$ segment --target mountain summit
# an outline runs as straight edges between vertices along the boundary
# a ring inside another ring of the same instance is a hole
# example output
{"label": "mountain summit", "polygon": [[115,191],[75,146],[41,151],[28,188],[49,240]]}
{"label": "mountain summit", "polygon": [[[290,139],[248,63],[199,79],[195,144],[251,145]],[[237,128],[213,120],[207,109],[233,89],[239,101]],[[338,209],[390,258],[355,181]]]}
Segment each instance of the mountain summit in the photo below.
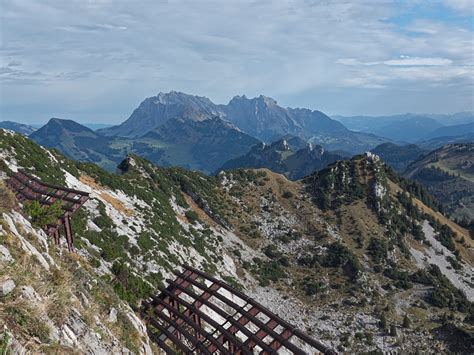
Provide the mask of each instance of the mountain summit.
{"label": "mountain summit", "polygon": [[160,92],[157,96],[146,98],[134,111],[130,117],[120,125],[99,130],[99,133],[108,136],[118,136],[134,138],[140,137],[163,124],[170,119],[178,117],[182,117],[196,121],[202,121],[212,117],[221,115],[216,106],[208,98],[204,97],[190,95],[180,92],[172,91],[168,93]]}
{"label": "mountain summit", "polygon": [[189,121],[204,121],[217,118],[231,123],[245,133],[253,137],[266,142],[274,141],[288,134],[308,140],[317,145],[322,145],[325,149],[336,150],[344,150],[353,153],[360,153],[386,141],[373,135],[351,131],[339,122],[330,118],[320,111],[301,108],[285,108],[279,105],[275,99],[261,95],[254,98],[248,98],[244,95],[235,97],[226,105],[217,105],[205,97],[189,95],[181,92],[172,91],[168,93],[160,93],[156,96],[145,99],[126,121],[119,125],[99,130],[98,133],[107,136],[116,136],[132,138],[144,137],[148,132],[156,129],[172,119],[181,118]]}
{"label": "mountain summit", "polygon": [[[267,168],[274,172],[282,174],[291,179],[295,180],[300,179],[308,175],[314,171],[326,167],[327,165],[344,158],[338,154],[326,151],[319,145],[314,146],[310,143],[306,143],[299,138],[287,136],[270,144],[261,143],[256,145],[246,154],[240,157],[227,161],[217,172],[228,170],[243,168]],[[300,143],[305,143],[305,147]]]}

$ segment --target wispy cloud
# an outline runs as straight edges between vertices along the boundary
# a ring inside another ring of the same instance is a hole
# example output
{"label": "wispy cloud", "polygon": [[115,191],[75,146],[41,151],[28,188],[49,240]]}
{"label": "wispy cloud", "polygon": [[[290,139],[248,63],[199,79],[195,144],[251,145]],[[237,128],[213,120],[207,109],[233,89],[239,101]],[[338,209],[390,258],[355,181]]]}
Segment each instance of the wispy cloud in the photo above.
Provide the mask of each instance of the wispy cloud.
{"label": "wispy cloud", "polygon": [[56,29],[69,32],[99,32],[103,31],[122,30],[127,30],[127,26],[122,26],[110,24],[93,24],[91,25],[72,25],[60,26],[56,27]]}
{"label": "wispy cloud", "polygon": [[[464,21],[470,16],[467,1],[457,0],[412,1],[402,2],[394,0],[334,1],[309,1],[305,0],[200,2],[162,1],[95,1],[24,0],[16,2],[0,2],[0,18],[2,33],[0,46],[1,66],[0,115],[5,116],[29,109],[42,120],[58,112],[73,112],[79,120],[99,113],[115,121],[123,120],[144,97],[172,89],[205,95],[218,102],[225,102],[238,92],[253,95],[264,93],[289,106],[307,106],[332,112],[359,113],[386,110],[389,102],[403,112],[408,95],[414,97],[413,91],[425,95],[436,87],[444,102],[443,109],[451,111],[470,109],[473,78],[472,31],[455,21],[460,18]],[[414,102],[414,110],[429,111],[433,104],[429,99]],[[447,10],[449,15],[436,17],[431,14],[436,6],[443,15]],[[367,95],[376,95],[378,100],[367,102]],[[31,109],[33,103],[41,102],[41,106]],[[32,116],[25,111],[19,115]]]}
{"label": "wispy cloud", "polygon": [[435,58],[411,57],[402,55],[396,59],[391,59],[382,61],[364,62],[353,58],[339,59],[335,62],[338,64],[350,65],[357,66],[361,65],[366,66],[381,65],[396,66],[445,66],[453,64],[452,60],[444,58]]}

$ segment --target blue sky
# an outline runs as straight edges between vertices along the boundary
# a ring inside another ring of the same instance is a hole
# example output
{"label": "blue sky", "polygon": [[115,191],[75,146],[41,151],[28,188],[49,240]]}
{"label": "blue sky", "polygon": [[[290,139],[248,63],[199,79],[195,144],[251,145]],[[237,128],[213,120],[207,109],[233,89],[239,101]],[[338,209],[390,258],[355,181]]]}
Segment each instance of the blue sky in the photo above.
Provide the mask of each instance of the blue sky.
{"label": "blue sky", "polygon": [[236,94],[251,96],[262,94],[275,98],[282,106],[314,108],[330,114],[354,115],[359,114],[377,115],[410,112],[449,113],[474,110],[474,75],[473,12],[471,0],[381,0],[341,1],[337,0],[209,1],[55,0],[0,0],[0,120],[15,120],[30,123],[42,123],[53,117],[68,118],[83,122],[122,122],[144,98],[172,90],[207,96],[216,103],[226,103]]}

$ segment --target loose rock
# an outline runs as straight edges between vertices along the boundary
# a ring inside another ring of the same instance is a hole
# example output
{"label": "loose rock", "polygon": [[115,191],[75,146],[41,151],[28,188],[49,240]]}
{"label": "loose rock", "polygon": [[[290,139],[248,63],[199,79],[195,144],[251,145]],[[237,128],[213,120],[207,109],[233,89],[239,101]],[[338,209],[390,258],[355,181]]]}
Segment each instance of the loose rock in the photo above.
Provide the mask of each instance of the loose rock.
{"label": "loose rock", "polygon": [[12,279],[5,279],[0,281],[0,296],[5,296],[12,292],[16,285]]}
{"label": "loose rock", "polygon": [[110,313],[109,311],[108,321],[112,323],[115,323],[117,320],[117,310],[115,308],[111,308]]}
{"label": "loose rock", "polygon": [[0,246],[0,261],[5,262],[9,262],[13,261],[13,257],[11,255],[9,251],[5,246],[1,245]]}

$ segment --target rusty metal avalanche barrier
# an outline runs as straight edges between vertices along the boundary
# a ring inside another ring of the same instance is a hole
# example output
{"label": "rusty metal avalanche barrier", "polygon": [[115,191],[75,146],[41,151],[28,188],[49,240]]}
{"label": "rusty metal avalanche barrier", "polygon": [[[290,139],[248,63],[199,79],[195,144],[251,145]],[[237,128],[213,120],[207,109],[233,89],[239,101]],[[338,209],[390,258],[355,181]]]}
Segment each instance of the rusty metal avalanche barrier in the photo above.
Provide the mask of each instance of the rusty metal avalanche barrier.
{"label": "rusty metal avalanche barrier", "polygon": [[306,354],[309,348],[311,353],[335,354],[335,352],[302,332],[238,290],[221,281],[187,265],[183,265],[184,272],[175,272],[177,279],[168,281],[168,287],[160,289],[161,293],[144,302],[139,312],[147,324],[149,334],[152,340],[168,354],[182,353],[187,354],[276,354],[280,352],[299,354]]}
{"label": "rusty metal avalanche barrier", "polygon": [[16,193],[16,198],[20,201],[37,201],[43,206],[49,206],[60,200],[63,213],[55,224],[45,226],[45,232],[50,236],[54,238],[56,244],[60,244],[60,227],[64,226],[65,237],[69,251],[74,251],[73,240],[73,235],[70,218],[89,198],[89,194],[85,192],[44,182],[39,179],[28,174],[21,170],[11,175],[7,182],[7,186]]}

